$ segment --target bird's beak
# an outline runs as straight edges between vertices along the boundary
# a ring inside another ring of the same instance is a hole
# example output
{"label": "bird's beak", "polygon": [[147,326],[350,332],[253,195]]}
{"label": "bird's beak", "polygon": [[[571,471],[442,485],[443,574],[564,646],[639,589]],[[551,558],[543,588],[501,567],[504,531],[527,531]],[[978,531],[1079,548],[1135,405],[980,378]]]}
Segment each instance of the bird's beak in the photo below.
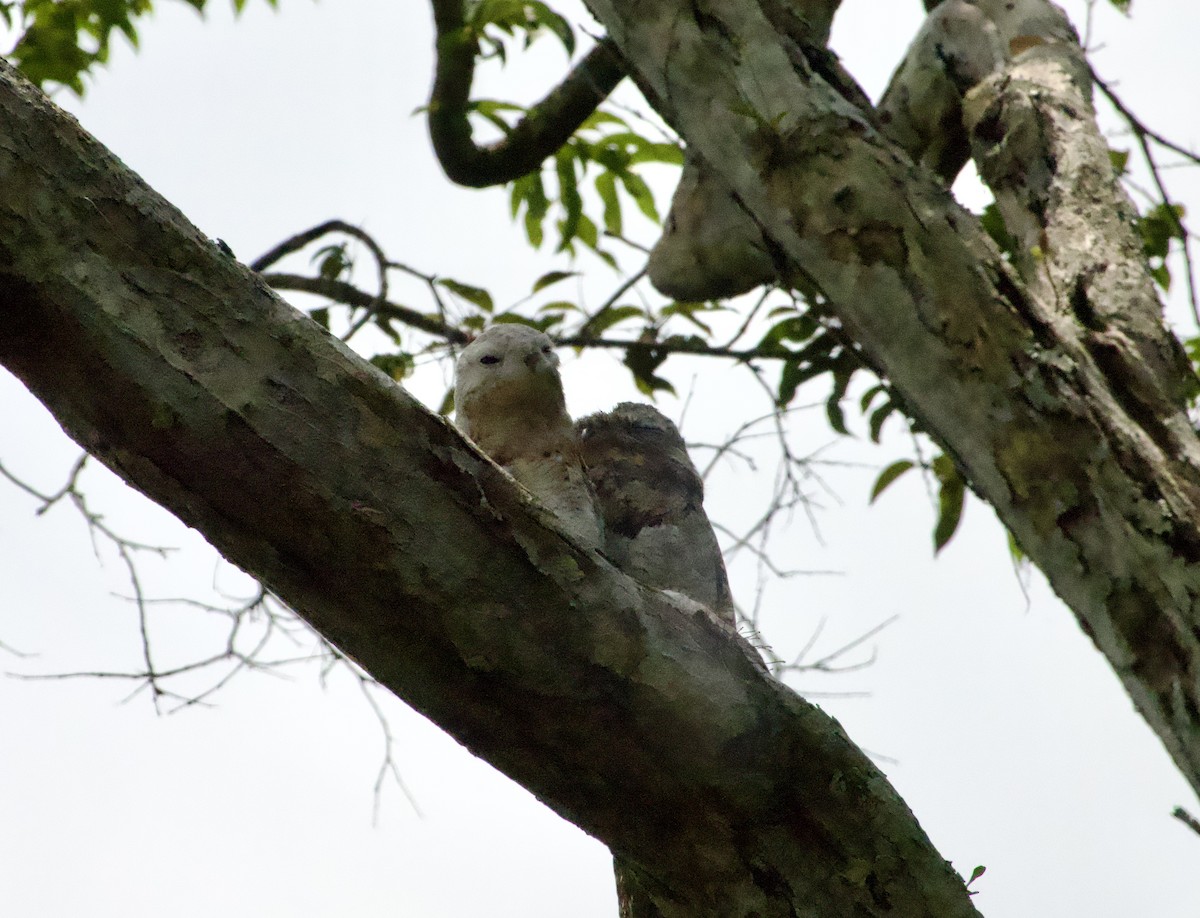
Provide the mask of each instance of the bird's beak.
{"label": "bird's beak", "polygon": [[525,356],[524,361],[525,365],[532,371],[537,371],[540,365],[546,366],[550,368],[555,368],[558,364],[558,359],[557,355],[552,353],[546,356],[539,350],[530,353]]}

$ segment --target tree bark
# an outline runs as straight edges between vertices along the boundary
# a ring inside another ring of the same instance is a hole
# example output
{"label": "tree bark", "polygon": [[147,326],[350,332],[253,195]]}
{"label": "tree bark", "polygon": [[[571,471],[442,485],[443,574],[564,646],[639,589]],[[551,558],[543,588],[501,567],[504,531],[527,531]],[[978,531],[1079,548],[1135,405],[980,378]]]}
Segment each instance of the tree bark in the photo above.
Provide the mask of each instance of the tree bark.
{"label": "tree bark", "polygon": [[638,882],[663,916],[807,915],[975,916],[961,879],[940,856],[884,777],[829,717],[762,672],[724,628],[631,580],[554,529],[554,519],[451,427],[274,295],[255,275],[226,255],[10,68],[0,64],[0,362],[45,402],[71,436],[125,479],[207,536],[226,557],[260,579],[380,682],[636,867]]}
{"label": "tree bark", "polygon": [[[1126,222],[1112,217],[1089,227],[1116,261],[1097,276],[1078,253],[1087,243],[1056,234],[1052,256],[1085,272],[1076,283],[1027,287],[970,214],[958,206],[944,187],[877,131],[871,119],[805,62],[811,50],[780,34],[772,20],[776,0],[663,0],[650,11],[636,0],[591,0],[592,8],[675,128],[727,185],[758,225],[782,277],[800,277],[823,293],[834,313],[1003,520],[1106,657],[1186,778],[1200,793],[1200,443],[1181,404],[1177,345],[1163,329],[1148,276],[1129,269],[1139,257]],[[1039,62],[1021,81],[1026,93],[1047,79],[1067,94],[1078,80],[1061,53],[1074,36],[1055,6],[1036,0],[1018,2],[979,2],[993,17],[1015,67]],[[1028,161],[1034,192],[1060,204],[1052,234],[1067,215],[1086,213],[1085,188],[1107,188],[1117,182],[1111,171],[1082,170],[1093,184],[1082,187],[1069,176],[1076,163]],[[1000,114],[974,122],[972,141],[1000,154],[1015,141]],[[1070,112],[1076,134],[1059,134],[1065,152],[1076,149],[1082,123],[1096,136],[1089,106]],[[1094,281],[1100,280],[1106,302],[1093,301]]]}

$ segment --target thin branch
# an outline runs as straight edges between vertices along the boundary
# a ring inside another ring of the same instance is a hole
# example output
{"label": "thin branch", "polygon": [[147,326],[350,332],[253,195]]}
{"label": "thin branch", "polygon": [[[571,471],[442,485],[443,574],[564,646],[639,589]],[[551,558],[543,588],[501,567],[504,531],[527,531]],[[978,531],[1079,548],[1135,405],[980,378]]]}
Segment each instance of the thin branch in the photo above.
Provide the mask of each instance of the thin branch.
{"label": "thin branch", "polygon": [[0,650],[22,659],[29,659],[37,655],[29,652],[21,651],[1,641],[0,642]]}
{"label": "thin branch", "polygon": [[893,615],[842,646],[828,653],[811,663],[802,663],[803,657],[812,649],[811,645],[798,655],[788,669],[799,671],[845,672],[864,668],[874,662],[876,652],[872,651],[869,661],[839,666],[833,665],[835,661],[877,635],[899,619],[899,615]]}
{"label": "thin branch", "polygon": [[451,342],[465,344],[469,338],[466,333],[442,320],[390,301],[380,301],[374,296],[346,282],[340,280],[281,273],[262,274],[263,281],[275,289],[311,293],[354,307],[374,308],[377,316],[393,319]]}
{"label": "thin branch", "polygon": [[1182,807],[1175,807],[1171,815],[1182,822],[1196,833],[1200,835],[1200,820],[1193,816]]}
{"label": "thin branch", "polygon": [[423,814],[414,796],[402,778],[394,756],[395,738],[388,719],[373,692],[378,686],[377,682],[355,666],[347,666],[357,679],[361,690],[375,716],[384,740],[383,758],[374,785],[374,799],[372,815],[373,824],[378,824],[379,813],[384,783],[390,777],[400,789],[417,815],[423,818]]}
{"label": "thin branch", "polygon": [[645,341],[603,338],[580,334],[572,334],[557,338],[556,343],[561,346],[618,349],[628,351],[653,351],[671,354],[687,354],[727,358],[742,362],[758,359],[771,359],[786,360],[795,356],[786,352],[751,349],[737,349],[711,345],[692,338],[665,339],[653,341]]}
{"label": "thin branch", "polygon": [[617,300],[638,283],[647,274],[647,268],[644,264],[639,271],[628,278],[614,291],[596,311],[589,315],[578,331],[576,336],[583,337],[588,336],[590,328],[611,309],[615,306]]}
{"label": "thin branch", "polygon": [[742,338],[767,301],[774,288],[769,286],[762,291],[752,308],[748,310],[744,319],[734,334],[722,346],[731,347]]}
{"label": "thin branch", "polygon": [[380,284],[386,290],[386,280],[382,273],[387,260],[381,248],[372,236],[360,228],[341,220],[332,219],[288,238],[265,253],[248,266],[253,270],[260,273],[286,256],[300,250],[319,238],[332,233],[341,233],[356,238],[370,249],[380,267]]}

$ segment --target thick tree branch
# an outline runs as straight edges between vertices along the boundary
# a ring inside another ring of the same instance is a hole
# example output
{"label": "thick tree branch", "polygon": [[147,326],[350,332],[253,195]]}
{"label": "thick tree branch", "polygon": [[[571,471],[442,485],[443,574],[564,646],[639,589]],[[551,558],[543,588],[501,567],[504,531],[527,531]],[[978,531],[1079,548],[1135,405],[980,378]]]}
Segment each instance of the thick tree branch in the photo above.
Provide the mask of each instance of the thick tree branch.
{"label": "thick tree branch", "polygon": [[[1013,23],[1000,3],[993,14],[999,32],[1018,35],[1012,41],[1026,50],[968,94],[964,121],[970,131],[974,157],[981,176],[994,193],[1008,232],[1017,240],[1014,262],[1029,290],[1042,301],[1068,311],[1077,322],[1080,339],[1107,374],[1121,382],[1130,413],[1164,417],[1163,406],[1182,405],[1191,373],[1189,362],[1178,342],[1164,327],[1162,309],[1137,236],[1130,229],[1137,215],[1112,166],[1108,146],[1098,129],[1091,103],[1090,71],[1069,21],[1052,4],[1025,0],[1025,16]],[[1177,426],[1174,435],[1193,442],[1196,435],[1177,410],[1170,415]]]}
{"label": "thick tree branch", "polygon": [[475,188],[506,183],[536,169],[542,161],[559,149],[626,75],[626,69],[610,40],[600,41],[545,98],[529,109],[523,118],[498,142],[489,146],[476,145],[470,120],[470,94],[478,51],[478,38],[464,17],[464,0],[432,0],[437,37],[437,58],[435,80],[428,109],[430,133],[434,150],[448,178],[457,183]]}
{"label": "thick tree branch", "polygon": [[667,595],[640,586],[557,532],[552,517],[448,425],[274,295],[261,279],[228,257],[11,69],[0,64],[0,117],[8,127],[0,151],[0,361],[46,403],[71,435],[128,481],[201,531],[232,561],[255,576],[371,675],[562,814],[635,863],[665,916],[824,914],[951,917],[975,915],[961,880],[937,853],[883,776],[831,719],[761,672],[722,628],[683,612]]}
{"label": "thick tree branch", "polygon": [[[1182,157],[1193,165],[1200,165],[1200,156],[1146,126],[1123,102],[1112,87],[1098,76],[1093,68],[1090,73],[1093,82],[1127,123],[1134,134],[1162,203],[1167,206],[1174,203],[1165,182],[1152,147],[1152,142]],[[1181,242],[1190,303],[1194,320],[1200,327],[1200,299],[1198,295],[1194,264],[1191,253],[1191,231],[1179,213],[1171,206],[1166,211],[1174,223]]]}
{"label": "thick tree branch", "polygon": [[[1088,323],[1070,309],[1070,292],[1028,292],[980,227],[925,170],[914,169],[837,90],[802,65],[757,5],[730,0],[663,0],[650,12],[635,0],[592,0],[592,6],[630,64],[650,86],[668,121],[720,176],[759,225],[781,273],[822,290],[834,312],[928,429],[949,450],[975,489],[992,505],[1107,657],[1138,707],[1194,788],[1200,789],[1200,522],[1200,447],[1167,377],[1148,381],[1125,371],[1139,360],[1135,347],[1099,360]],[[1014,35],[1000,34],[1018,54],[1038,51],[1016,41],[1040,15],[1035,3],[1019,3]],[[1120,335],[1109,335],[1106,348],[1128,348]]]}
{"label": "thick tree branch", "polygon": [[966,92],[1001,66],[1006,57],[994,25],[977,6],[964,0],[946,0],[927,17],[888,86],[877,108],[882,131],[915,160],[929,167],[949,186],[969,159],[970,150],[962,113],[962,99]]}

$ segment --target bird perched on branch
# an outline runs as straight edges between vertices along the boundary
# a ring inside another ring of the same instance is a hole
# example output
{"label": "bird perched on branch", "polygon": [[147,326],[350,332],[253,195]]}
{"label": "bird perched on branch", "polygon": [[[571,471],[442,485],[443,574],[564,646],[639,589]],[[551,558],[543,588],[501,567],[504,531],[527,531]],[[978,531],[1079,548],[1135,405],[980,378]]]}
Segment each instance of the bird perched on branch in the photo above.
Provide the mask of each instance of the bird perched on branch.
{"label": "bird perched on branch", "polygon": [[579,437],[566,409],[557,356],[550,337],[528,326],[502,323],[486,329],[461,351],[456,366],[455,399],[457,424],[464,433],[557,516],[563,529],[585,548],[600,548],[603,544],[603,528],[579,451]]}
{"label": "bird perched on branch", "polygon": [[592,415],[573,425],[567,412],[552,339],[527,325],[503,324],[489,327],[462,351],[456,364],[456,420],[461,430],[557,516],[563,529],[584,547],[601,549],[616,567],[650,587],[669,592],[693,612],[705,611],[724,626],[736,628],[736,617],[723,560],[710,522],[703,508],[703,482],[674,423],[648,404],[622,403],[612,411]]}
{"label": "bird perched on branch", "polygon": [[612,411],[590,415],[577,422],[584,464],[596,494],[605,529],[604,552],[618,568],[649,586],[679,594],[703,606],[730,627],[736,627],[736,614],[722,557],[711,523],[703,508],[703,480],[689,457],[684,440],[673,422],[649,404],[621,403]]}

